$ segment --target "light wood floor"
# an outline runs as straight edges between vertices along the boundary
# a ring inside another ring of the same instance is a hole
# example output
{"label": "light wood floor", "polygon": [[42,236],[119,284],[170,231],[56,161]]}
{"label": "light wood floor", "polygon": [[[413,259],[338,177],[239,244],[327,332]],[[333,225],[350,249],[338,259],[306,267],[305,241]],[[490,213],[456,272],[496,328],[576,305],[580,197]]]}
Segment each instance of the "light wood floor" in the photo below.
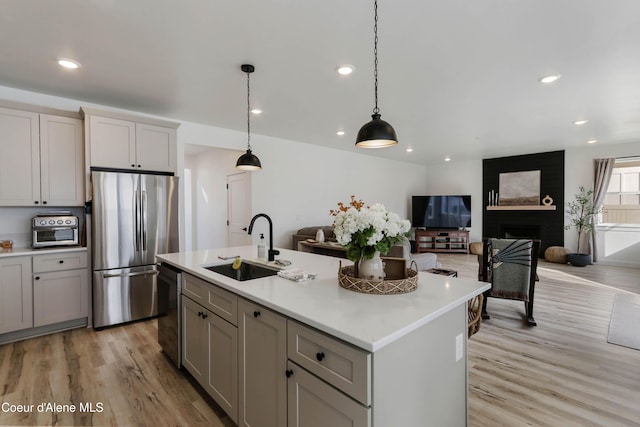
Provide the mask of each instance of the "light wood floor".
{"label": "light wood floor", "polygon": [[[469,426],[640,426],[640,351],[606,343],[611,310],[615,293],[640,292],[640,270],[590,266],[581,268],[546,263],[541,261],[534,311],[538,326],[531,329],[523,324],[524,303],[490,298],[488,308],[491,317],[469,341]],[[232,426],[214,403],[195,388],[190,380],[175,369],[160,351],[156,341],[157,321],[150,320],[96,332],[91,329],[80,329],[0,346],[0,403],[36,405],[33,411],[22,413],[0,412],[0,425],[39,425]],[[477,277],[477,257],[470,255],[438,254],[444,267],[456,269],[462,277]],[[103,404],[103,412],[38,412],[37,403],[55,403],[64,405]]]}

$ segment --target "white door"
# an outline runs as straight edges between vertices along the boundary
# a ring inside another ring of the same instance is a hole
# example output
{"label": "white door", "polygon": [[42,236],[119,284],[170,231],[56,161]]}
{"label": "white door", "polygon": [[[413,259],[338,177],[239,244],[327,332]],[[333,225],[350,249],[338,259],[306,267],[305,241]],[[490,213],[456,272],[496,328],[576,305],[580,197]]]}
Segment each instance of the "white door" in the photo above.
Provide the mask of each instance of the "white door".
{"label": "white door", "polygon": [[249,172],[245,172],[227,176],[227,181],[228,237],[228,247],[250,245],[252,241],[250,236],[246,233],[251,217],[251,178]]}

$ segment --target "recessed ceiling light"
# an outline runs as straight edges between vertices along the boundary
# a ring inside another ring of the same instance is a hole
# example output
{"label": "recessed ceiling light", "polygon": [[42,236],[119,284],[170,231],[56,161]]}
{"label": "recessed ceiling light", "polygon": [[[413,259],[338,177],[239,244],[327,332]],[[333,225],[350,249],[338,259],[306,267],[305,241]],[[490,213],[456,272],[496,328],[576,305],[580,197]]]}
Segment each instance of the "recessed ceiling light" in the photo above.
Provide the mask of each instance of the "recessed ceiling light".
{"label": "recessed ceiling light", "polygon": [[452,159],[448,156],[447,155],[444,159],[445,162],[450,162],[451,160]]}
{"label": "recessed ceiling light", "polygon": [[342,75],[348,75],[352,73],[354,71],[355,67],[351,65],[347,64],[339,66],[336,69],[337,72]]}
{"label": "recessed ceiling light", "polygon": [[572,123],[577,126],[578,126],[586,124],[589,121],[587,120],[577,120]]}
{"label": "recessed ceiling light", "polygon": [[336,135],[341,136],[342,136],[346,133],[345,132],[340,130],[341,131],[338,131],[337,130]]}
{"label": "recessed ceiling light", "polygon": [[413,148],[411,147],[407,147],[406,150],[406,152],[413,152]]}
{"label": "recessed ceiling light", "polygon": [[547,84],[550,83],[554,82],[560,78],[562,76],[558,74],[557,75],[553,75],[545,76],[539,79],[539,82]]}
{"label": "recessed ceiling light", "polygon": [[251,113],[257,115],[261,114],[263,111],[260,109],[251,109]]}
{"label": "recessed ceiling light", "polygon": [[74,60],[66,58],[59,58],[57,61],[58,64],[63,67],[69,69],[75,69],[80,68],[81,64]]}
{"label": "recessed ceiling light", "polygon": [[597,140],[595,139],[591,139],[593,140],[588,140],[587,143],[589,144],[593,144],[597,142]]}

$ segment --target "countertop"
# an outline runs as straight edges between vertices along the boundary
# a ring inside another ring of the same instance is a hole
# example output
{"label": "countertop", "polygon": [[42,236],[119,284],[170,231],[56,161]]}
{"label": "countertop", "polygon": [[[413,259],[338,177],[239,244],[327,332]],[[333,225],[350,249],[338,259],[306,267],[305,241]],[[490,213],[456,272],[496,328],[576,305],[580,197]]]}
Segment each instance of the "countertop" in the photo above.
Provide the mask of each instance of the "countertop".
{"label": "countertop", "polygon": [[295,282],[276,276],[240,282],[209,270],[202,267],[233,262],[222,260],[217,256],[239,256],[250,261],[255,260],[257,252],[256,246],[236,247],[158,255],[158,261],[170,264],[252,301],[272,309],[286,316],[318,329],[368,351],[374,352],[417,329],[489,288],[490,284],[466,278],[456,278],[420,272],[418,289],[407,294],[391,295],[368,295],[347,290],[339,287],[337,275],[340,263],[344,266],[352,264],[349,260],[302,252],[281,249],[278,258],[292,261],[291,267],[319,274],[316,279],[300,282]]}
{"label": "countertop", "polygon": [[8,251],[0,249],[0,257],[22,256],[26,256],[46,254],[60,253],[82,251],[87,251],[87,247],[77,246],[57,246],[59,247],[39,248],[33,248],[29,247],[23,248],[14,248]]}

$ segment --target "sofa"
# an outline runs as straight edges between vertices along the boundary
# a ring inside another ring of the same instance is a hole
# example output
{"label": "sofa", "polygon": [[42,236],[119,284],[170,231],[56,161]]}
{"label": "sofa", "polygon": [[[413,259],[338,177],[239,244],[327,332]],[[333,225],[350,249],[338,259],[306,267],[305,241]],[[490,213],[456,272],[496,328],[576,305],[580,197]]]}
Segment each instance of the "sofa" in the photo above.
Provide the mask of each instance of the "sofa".
{"label": "sofa", "polygon": [[332,226],[313,226],[299,229],[292,237],[292,250],[298,250],[298,242],[303,241],[309,239],[316,239],[316,234],[318,229],[322,229],[325,237],[325,241],[337,241]]}
{"label": "sofa", "polygon": [[[410,267],[411,261],[415,261],[419,271],[425,271],[434,268],[442,268],[441,263],[437,261],[437,255],[434,253],[421,253],[419,254],[411,252],[411,241],[404,236],[402,241],[392,247],[386,257],[403,258],[408,260],[407,267]],[[318,229],[322,229],[325,236],[325,241],[337,241],[332,226],[314,226],[299,229],[292,237],[293,250],[298,250],[298,242],[310,239],[315,239],[316,235]]]}

